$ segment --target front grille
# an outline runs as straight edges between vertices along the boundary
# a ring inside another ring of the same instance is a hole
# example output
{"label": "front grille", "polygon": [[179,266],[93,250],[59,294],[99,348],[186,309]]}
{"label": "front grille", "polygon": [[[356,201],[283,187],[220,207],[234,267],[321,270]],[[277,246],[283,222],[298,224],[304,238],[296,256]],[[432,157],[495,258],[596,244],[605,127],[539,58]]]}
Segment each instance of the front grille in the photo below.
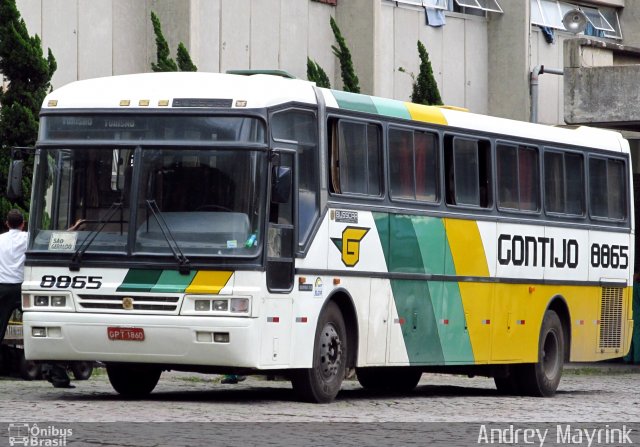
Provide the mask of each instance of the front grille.
{"label": "front grille", "polygon": [[622,319],[623,293],[624,289],[619,287],[604,287],[602,293],[600,323],[599,344],[599,349],[620,349],[622,340]]}
{"label": "front grille", "polygon": [[[149,311],[176,312],[180,298],[176,296],[149,296],[121,295],[78,295],[78,303],[80,308],[88,310],[96,310],[101,309],[108,310],[133,311]],[[126,310],[122,303],[125,298],[131,298],[133,301],[133,307]]]}

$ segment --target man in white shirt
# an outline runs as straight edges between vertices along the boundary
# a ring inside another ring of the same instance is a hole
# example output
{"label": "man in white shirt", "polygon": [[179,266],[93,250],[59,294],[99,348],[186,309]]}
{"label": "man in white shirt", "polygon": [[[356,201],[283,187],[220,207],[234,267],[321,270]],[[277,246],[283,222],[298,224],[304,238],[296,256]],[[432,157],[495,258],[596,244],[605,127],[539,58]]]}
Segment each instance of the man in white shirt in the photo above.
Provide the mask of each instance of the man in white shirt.
{"label": "man in white shirt", "polygon": [[13,209],[8,212],[5,224],[10,231],[0,234],[0,343],[2,342],[10,316],[15,309],[20,307],[21,295],[21,286],[24,276],[24,270],[25,254],[27,246],[28,233],[24,231],[24,219],[21,213],[17,209]]}

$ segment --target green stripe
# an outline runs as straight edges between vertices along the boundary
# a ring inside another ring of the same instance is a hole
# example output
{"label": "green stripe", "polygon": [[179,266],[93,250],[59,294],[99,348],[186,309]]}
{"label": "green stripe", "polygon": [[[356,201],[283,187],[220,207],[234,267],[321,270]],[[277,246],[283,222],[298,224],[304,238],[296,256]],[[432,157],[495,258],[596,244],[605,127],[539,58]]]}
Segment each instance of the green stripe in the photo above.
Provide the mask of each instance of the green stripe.
{"label": "green stripe", "polygon": [[373,97],[372,100],[379,114],[394,117],[411,120],[411,116],[404,103],[400,101],[382,98]]}
{"label": "green stripe", "polygon": [[[444,357],[444,364],[459,363],[474,364],[474,358],[468,331],[466,329],[465,316],[458,284],[454,282],[429,282],[429,288],[432,296],[440,298],[432,300],[436,317],[439,337]],[[448,324],[445,324],[444,320],[448,320]]]}
{"label": "green stripe", "polygon": [[331,90],[331,91],[337,102],[340,108],[350,110],[368,113],[377,114],[378,112],[370,96],[335,90]]}
{"label": "green stripe", "polygon": [[173,270],[164,270],[160,276],[156,285],[152,287],[151,292],[166,293],[183,293],[196,275],[197,271],[193,270],[187,275],[180,274],[180,272]]}
{"label": "green stripe", "polygon": [[444,225],[442,219],[438,218],[419,216],[411,216],[412,223],[425,272],[429,274],[444,274],[445,246],[448,245]]}
{"label": "green stripe", "polygon": [[130,269],[124,279],[122,284],[118,287],[117,292],[149,292],[157,282],[162,272],[161,270]]}

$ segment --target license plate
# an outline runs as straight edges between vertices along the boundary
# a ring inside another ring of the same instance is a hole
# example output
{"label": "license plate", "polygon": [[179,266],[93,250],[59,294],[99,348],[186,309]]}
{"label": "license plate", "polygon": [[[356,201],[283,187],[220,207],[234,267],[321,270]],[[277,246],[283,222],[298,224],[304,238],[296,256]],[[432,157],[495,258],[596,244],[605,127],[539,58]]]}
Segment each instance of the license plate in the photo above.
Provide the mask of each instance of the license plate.
{"label": "license plate", "polygon": [[144,328],[134,328],[112,327],[108,327],[107,330],[109,340],[134,341],[144,341],[145,339]]}

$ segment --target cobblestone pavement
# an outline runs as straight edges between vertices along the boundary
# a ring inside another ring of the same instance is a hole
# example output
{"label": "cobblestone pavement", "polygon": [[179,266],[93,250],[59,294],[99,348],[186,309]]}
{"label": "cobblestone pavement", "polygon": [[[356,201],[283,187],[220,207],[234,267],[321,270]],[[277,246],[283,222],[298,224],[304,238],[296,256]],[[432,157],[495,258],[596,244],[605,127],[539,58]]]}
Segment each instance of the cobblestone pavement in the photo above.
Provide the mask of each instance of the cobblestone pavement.
{"label": "cobblestone pavement", "polygon": [[492,379],[430,374],[424,374],[419,385],[413,393],[405,395],[380,395],[363,390],[355,380],[346,381],[336,401],[328,405],[319,405],[297,402],[288,381],[267,381],[261,377],[251,377],[237,385],[220,385],[220,376],[175,372],[165,372],[154,392],[146,400],[122,400],[112,389],[102,368],[88,381],[74,381],[76,389],[55,389],[46,381],[29,382],[4,377],[0,379],[0,421],[9,423],[18,421],[87,422],[187,422],[436,422],[440,421],[571,422],[601,421],[640,422],[640,375],[625,371],[592,371],[586,368],[566,371],[556,397],[548,399],[498,396]]}

